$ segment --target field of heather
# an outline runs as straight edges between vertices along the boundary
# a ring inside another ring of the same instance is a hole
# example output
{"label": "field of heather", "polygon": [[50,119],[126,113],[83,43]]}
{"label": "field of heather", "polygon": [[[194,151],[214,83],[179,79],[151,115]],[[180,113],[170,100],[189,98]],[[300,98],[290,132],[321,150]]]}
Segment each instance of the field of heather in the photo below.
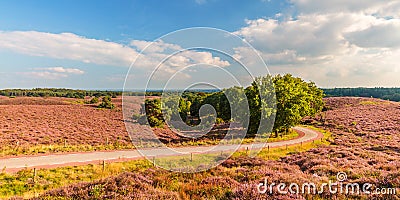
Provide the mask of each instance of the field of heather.
{"label": "field of heather", "polygon": [[95,105],[87,105],[82,103],[82,100],[63,98],[46,98],[26,97],[16,98],[0,97],[0,145],[2,148],[13,147],[28,148],[33,146],[48,145],[87,145],[94,146],[105,145],[108,139],[109,144],[117,143],[121,145],[127,145],[131,143],[125,128],[122,116],[121,107],[121,98],[117,98],[113,100],[117,108],[113,110],[101,109],[96,108]]}
{"label": "field of heather", "polygon": [[[81,99],[50,97],[46,98],[36,97],[22,97],[12,98],[0,96],[0,156],[41,154],[46,153],[73,152],[133,148],[131,140],[125,127],[122,109],[122,97],[111,99],[117,108],[112,110],[106,109],[98,109],[96,105],[83,103],[91,99]],[[196,140],[183,137],[167,128],[153,128],[154,133],[158,136],[161,141],[167,144],[179,146],[186,145],[212,145],[218,143],[217,139],[221,139],[227,131],[229,124],[222,124],[217,126],[208,134]],[[139,112],[140,108],[139,97],[131,97],[133,102],[128,104],[130,111]],[[297,133],[288,134],[281,138],[270,138],[275,141],[291,139],[297,137]]]}
{"label": "field of heather", "polygon": [[325,100],[329,110],[324,113],[322,117],[318,117],[313,121],[313,125],[331,131],[330,145],[321,145],[304,152],[293,152],[288,156],[275,160],[270,160],[265,152],[257,158],[253,159],[243,155],[234,157],[226,161],[220,166],[202,173],[190,174],[171,173],[160,169],[151,168],[142,172],[132,171],[93,182],[76,184],[50,191],[42,195],[39,199],[53,198],[58,197],[90,199],[102,198],[107,199],[213,199],[333,199],[400,199],[399,191],[394,195],[372,194],[332,194],[326,190],[318,195],[294,195],[290,194],[282,195],[278,194],[275,187],[273,194],[259,194],[256,186],[266,178],[271,183],[296,183],[300,185],[306,182],[312,182],[316,184],[326,183],[330,180],[335,181],[338,172],[345,172],[348,178],[341,183],[373,184],[373,188],[400,188],[400,104],[391,102],[367,98],[329,98]]}

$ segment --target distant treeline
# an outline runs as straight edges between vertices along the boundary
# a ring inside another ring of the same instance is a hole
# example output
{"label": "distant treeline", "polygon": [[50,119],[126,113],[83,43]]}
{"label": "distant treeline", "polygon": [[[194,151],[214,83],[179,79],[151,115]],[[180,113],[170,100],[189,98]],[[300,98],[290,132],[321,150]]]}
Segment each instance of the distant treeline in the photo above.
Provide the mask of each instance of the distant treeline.
{"label": "distant treeline", "polygon": [[[123,91],[112,91],[90,90],[79,90],[59,88],[36,88],[34,89],[8,89],[0,90],[0,96],[15,97],[56,97],[77,98],[82,99],[87,96],[96,97],[106,96],[110,96],[114,98],[122,95]],[[142,92],[140,91],[124,92],[124,95],[131,96],[162,96],[163,91],[159,90],[152,90],[150,91]],[[201,91],[205,93],[211,93],[216,91],[214,90],[194,90],[192,91],[186,91],[183,93],[195,93]]]}
{"label": "distant treeline", "polygon": [[86,97],[87,96],[92,96],[96,97],[107,96],[116,97],[122,95],[122,92],[118,91],[96,91],[78,90],[68,89],[48,88],[37,88],[33,89],[10,89],[0,90],[0,96],[17,97],[59,97],[74,98],[78,98],[82,99]]}
{"label": "distant treeline", "polygon": [[328,97],[341,97],[345,96],[362,97],[371,97],[394,101],[400,101],[400,88],[384,88],[379,87],[375,88],[343,88],[323,89],[323,90],[327,98]]}

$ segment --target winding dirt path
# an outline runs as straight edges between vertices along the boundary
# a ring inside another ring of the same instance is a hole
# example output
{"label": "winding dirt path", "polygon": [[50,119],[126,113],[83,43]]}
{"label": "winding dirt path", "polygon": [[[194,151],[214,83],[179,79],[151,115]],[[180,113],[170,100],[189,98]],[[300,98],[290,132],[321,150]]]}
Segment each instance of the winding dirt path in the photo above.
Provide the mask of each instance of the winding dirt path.
{"label": "winding dirt path", "polygon": [[[102,152],[89,152],[51,155],[35,156],[29,156],[9,158],[0,159],[0,169],[5,169],[5,171],[10,172],[17,171],[26,168],[53,168],[63,166],[71,166],[100,163],[104,161],[109,162],[119,162],[144,158],[142,154],[149,156],[165,157],[170,156],[175,156],[181,153],[185,153],[189,154],[192,153],[196,154],[226,151],[235,151],[239,147],[236,145],[223,145],[219,146],[210,146],[188,147],[181,147],[174,149],[180,152],[158,148],[142,150],[140,154],[137,150],[126,150]],[[268,143],[267,144],[261,143],[240,145],[239,149],[258,149],[267,147],[272,148],[282,147],[287,145],[289,146],[304,143],[323,138],[323,134],[312,129],[301,127],[294,127],[293,129],[299,132],[300,137],[290,140]]]}

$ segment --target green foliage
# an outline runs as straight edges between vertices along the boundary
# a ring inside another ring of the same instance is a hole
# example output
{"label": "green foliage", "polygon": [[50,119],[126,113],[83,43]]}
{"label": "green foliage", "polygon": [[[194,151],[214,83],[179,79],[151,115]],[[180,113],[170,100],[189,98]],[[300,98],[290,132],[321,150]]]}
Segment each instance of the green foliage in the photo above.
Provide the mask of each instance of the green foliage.
{"label": "green foliage", "polygon": [[157,118],[154,116],[150,116],[148,117],[148,121],[150,125],[150,126],[155,127],[163,127],[164,122],[162,122],[164,121]]}
{"label": "green foliage", "polygon": [[[273,77],[269,75],[256,78],[252,84],[245,89],[238,87],[234,87],[211,93],[192,92],[184,93],[183,97],[171,95],[163,99],[162,104],[160,99],[148,99],[142,109],[146,114],[151,126],[160,126],[161,122],[164,122],[162,111],[166,112],[166,120],[181,120],[186,121],[187,114],[199,118],[199,111],[202,106],[208,104],[215,109],[217,116],[218,123],[232,121],[242,122],[244,126],[248,125],[248,132],[251,136],[257,133],[265,133],[273,131],[278,132],[286,131],[291,127],[299,124],[302,118],[306,116],[312,116],[321,111],[324,105],[322,99],[324,94],[322,90],[318,89],[313,82],[306,82],[289,74],[283,76],[279,75]],[[246,112],[248,107],[250,112]],[[231,109],[235,109],[232,113]],[[250,122],[246,119],[249,118]]]}
{"label": "green foliage", "polygon": [[221,118],[216,118],[216,124],[220,124],[224,123],[224,120]]}
{"label": "green foliage", "polygon": [[139,116],[134,116],[140,124],[147,124],[147,121],[151,127],[162,127],[164,123],[163,115],[162,112],[161,107],[161,103],[160,99],[156,98],[158,99],[146,99],[144,106],[143,104],[141,110],[141,115]]}
{"label": "green foliage", "polygon": [[77,98],[82,99],[86,96],[94,96],[98,97],[103,96],[114,96],[112,97],[121,96],[123,92],[115,91],[95,91],[77,90],[69,89],[47,88],[36,88],[34,89],[10,89],[0,90],[0,96],[5,96],[12,97],[10,96],[27,97],[56,97]]}
{"label": "green foliage", "polygon": [[275,93],[272,80],[272,76],[269,75],[264,77],[257,77],[250,86],[245,89],[250,111],[250,122],[248,128],[248,132],[250,135],[258,133],[263,133],[270,132],[270,130],[273,125],[272,123],[274,122],[273,117],[275,117],[276,110],[275,101]]}
{"label": "green foliage", "polygon": [[97,104],[99,102],[99,98],[97,97],[93,97],[90,101],[89,103],[92,104]]}
{"label": "green foliage", "polygon": [[[225,121],[229,121],[231,118],[231,110],[229,102],[225,95],[223,91],[219,91],[221,92],[217,92],[213,93],[205,98],[203,102],[201,102],[201,105],[209,104],[210,105],[216,110],[217,116]],[[202,106],[197,106],[200,107]]]}
{"label": "green foliage", "polygon": [[114,109],[115,107],[115,105],[113,104],[110,96],[106,96],[104,97],[103,98],[101,104],[97,107],[99,108],[110,109]]}
{"label": "green foliage", "polygon": [[302,118],[306,116],[312,116],[321,111],[324,105],[322,98],[323,98],[323,91],[317,88],[315,84],[311,82],[307,83],[300,78],[296,78],[289,74],[283,75],[285,76],[278,75],[273,78],[273,80],[275,87],[277,108],[277,112],[275,120],[274,131],[280,131],[284,130],[287,131],[291,127],[299,124]]}
{"label": "green foliage", "polygon": [[[0,199],[14,199],[13,196],[18,196],[28,198],[32,198],[36,195],[48,190],[62,187],[70,184],[82,182],[88,182],[101,179],[105,177],[118,174],[127,171],[142,171],[151,167],[153,165],[146,160],[136,160],[132,161],[113,163],[107,163],[106,170],[103,170],[102,165],[90,164],[89,165],[61,167],[53,169],[38,169],[37,172],[36,182],[33,181],[33,169],[24,169],[16,173],[0,173]],[[94,199],[101,199],[100,194],[101,196],[101,186],[95,186],[90,191],[91,195],[99,197]],[[62,198],[49,198],[47,199],[62,199]]]}
{"label": "green foliage", "polygon": [[386,100],[396,101],[399,102],[400,100],[400,88],[383,88],[379,87],[375,88],[363,88],[359,87],[361,88],[341,88],[323,89],[325,94],[329,97],[340,97],[344,96],[365,97],[371,97],[378,98]]}

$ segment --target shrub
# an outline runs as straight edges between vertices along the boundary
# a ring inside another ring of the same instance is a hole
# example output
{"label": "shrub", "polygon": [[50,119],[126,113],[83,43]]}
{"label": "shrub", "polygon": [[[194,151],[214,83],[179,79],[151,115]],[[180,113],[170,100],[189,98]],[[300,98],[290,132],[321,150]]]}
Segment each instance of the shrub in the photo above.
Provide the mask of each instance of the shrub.
{"label": "shrub", "polygon": [[163,121],[158,119],[159,118],[153,117],[155,116],[150,116],[149,118],[148,116],[148,121],[150,126],[153,127],[163,127]]}
{"label": "shrub", "polygon": [[216,117],[216,124],[220,124],[224,123],[224,120],[223,119],[218,117],[217,119]]}
{"label": "shrub", "polygon": [[115,105],[112,103],[111,98],[110,96],[105,96],[107,97],[103,97],[102,102],[98,107],[98,108],[113,109],[115,108]]}
{"label": "shrub", "polygon": [[99,101],[98,97],[95,97],[91,99],[89,103],[92,104],[97,104]]}

